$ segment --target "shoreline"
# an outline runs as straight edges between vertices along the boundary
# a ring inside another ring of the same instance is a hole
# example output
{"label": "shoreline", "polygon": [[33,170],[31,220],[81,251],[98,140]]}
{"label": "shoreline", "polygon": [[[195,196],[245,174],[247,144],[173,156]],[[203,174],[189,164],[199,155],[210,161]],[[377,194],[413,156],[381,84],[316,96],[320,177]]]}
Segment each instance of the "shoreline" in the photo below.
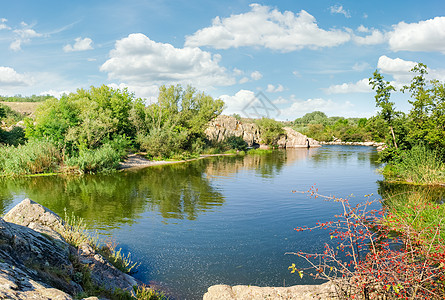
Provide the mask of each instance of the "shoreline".
{"label": "shoreline", "polygon": [[188,162],[206,158],[210,157],[225,156],[234,156],[238,154],[234,153],[222,153],[220,154],[203,154],[196,158],[187,159],[183,160],[171,161],[164,160],[158,161],[150,160],[146,158],[139,154],[130,154],[124,161],[119,164],[117,171],[121,172],[122,171],[130,170],[139,169],[145,168],[153,166],[173,164]]}

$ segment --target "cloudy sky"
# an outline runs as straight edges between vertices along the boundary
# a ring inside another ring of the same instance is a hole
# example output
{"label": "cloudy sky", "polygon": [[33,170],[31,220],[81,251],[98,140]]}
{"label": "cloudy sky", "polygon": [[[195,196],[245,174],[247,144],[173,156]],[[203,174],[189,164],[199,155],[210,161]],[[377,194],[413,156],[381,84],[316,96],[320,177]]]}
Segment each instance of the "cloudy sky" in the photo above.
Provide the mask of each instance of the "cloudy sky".
{"label": "cloudy sky", "polygon": [[[398,88],[410,81],[409,71],[417,61],[429,66],[431,77],[445,81],[445,0],[410,1],[355,1],[294,0],[274,1],[225,1],[97,0],[55,1],[15,0],[0,2],[0,95],[61,94],[104,84],[118,88],[126,87],[140,97],[153,101],[161,84],[189,84],[214,97],[223,99],[226,104],[225,113],[247,113],[246,108],[251,108],[255,95],[270,108],[267,112],[271,118],[292,120],[314,110],[321,110],[329,116],[373,116],[376,111],[373,93],[368,84],[368,78],[377,69]],[[396,93],[393,98],[400,110],[408,110],[407,95]]]}

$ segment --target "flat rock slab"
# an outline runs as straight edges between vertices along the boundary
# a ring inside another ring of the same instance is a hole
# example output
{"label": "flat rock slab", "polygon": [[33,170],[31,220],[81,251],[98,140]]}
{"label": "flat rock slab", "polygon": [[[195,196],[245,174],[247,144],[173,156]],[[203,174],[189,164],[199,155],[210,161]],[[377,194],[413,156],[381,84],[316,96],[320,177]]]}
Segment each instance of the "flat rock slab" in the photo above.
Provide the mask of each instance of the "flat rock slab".
{"label": "flat rock slab", "polygon": [[318,285],[300,285],[288,287],[263,287],[239,285],[238,286],[218,285],[211,286],[206,294],[204,295],[203,300],[243,300],[268,299],[272,300],[277,299],[302,300],[317,299],[321,300],[330,299],[337,299],[335,295],[335,288],[333,284],[329,283]]}

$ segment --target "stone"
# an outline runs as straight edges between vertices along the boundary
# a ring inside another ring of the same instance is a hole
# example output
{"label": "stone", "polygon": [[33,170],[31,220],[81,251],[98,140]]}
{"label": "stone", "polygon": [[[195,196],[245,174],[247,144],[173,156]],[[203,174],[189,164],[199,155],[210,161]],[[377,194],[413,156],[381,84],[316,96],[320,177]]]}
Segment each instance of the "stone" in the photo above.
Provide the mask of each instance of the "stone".
{"label": "stone", "polygon": [[[242,137],[249,147],[262,145],[261,134],[259,126],[253,123],[244,123],[231,116],[220,115],[211,121],[206,128],[205,133],[208,139],[212,141],[221,142],[231,136]],[[307,142],[308,140],[311,147],[320,147],[319,142],[304,135],[296,131],[289,127],[283,127],[285,134],[281,135],[277,143],[279,148],[298,148],[307,147]]]}
{"label": "stone", "polygon": [[[77,249],[67,243],[57,231],[63,230],[64,221],[54,212],[31,200],[25,199],[6,214],[4,218],[0,218],[0,299],[72,299],[72,295],[75,295],[83,291],[82,287],[73,281],[75,277],[73,264],[71,259],[76,256],[78,261],[88,266],[91,272],[91,280],[98,286],[104,287],[112,291],[118,288],[133,293],[133,286],[142,285],[137,280],[117,269],[101,255],[95,251],[91,245],[83,244]],[[88,300],[98,299],[93,297]]]}
{"label": "stone", "polygon": [[288,287],[263,287],[239,285],[231,287],[227,285],[219,285],[211,286],[206,294],[204,295],[203,300],[244,300],[267,299],[273,300],[278,299],[301,300],[309,300],[316,299],[320,300],[337,299],[335,292],[335,286],[330,282],[319,285],[299,285]]}

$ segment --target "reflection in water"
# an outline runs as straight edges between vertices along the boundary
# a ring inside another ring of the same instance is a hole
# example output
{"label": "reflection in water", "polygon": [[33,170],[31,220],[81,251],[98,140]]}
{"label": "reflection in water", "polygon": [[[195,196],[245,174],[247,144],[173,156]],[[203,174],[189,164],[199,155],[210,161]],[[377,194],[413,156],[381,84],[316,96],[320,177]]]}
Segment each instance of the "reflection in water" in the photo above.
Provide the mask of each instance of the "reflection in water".
{"label": "reflection in water", "polygon": [[311,158],[317,165],[329,163],[342,164],[346,165],[352,158],[356,158],[358,161],[376,168],[380,166],[380,163],[378,163],[378,155],[377,151],[362,151],[365,150],[369,150],[364,146],[346,146],[348,147],[331,145],[329,146],[324,146],[317,152]]}
{"label": "reflection in water", "polygon": [[27,197],[51,209],[60,215],[64,216],[64,210],[84,218],[88,224],[97,228],[103,227],[112,228],[123,223],[132,223],[147,209],[158,211],[165,218],[172,218],[179,219],[186,218],[192,220],[196,218],[199,212],[207,210],[224,202],[223,196],[209,185],[209,181],[202,175],[206,165],[203,160],[190,166],[179,164],[149,168],[145,170],[123,172],[110,175],[58,176],[20,178],[0,180],[0,201],[3,212],[12,201],[14,195],[23,195],[21,199]]}
{"label": "reflection in water", "polygon": [[16,197],[22,199],[27,197],[51,209],[60,215],[64,216],[64,210],[84,218],[89,225],[98,228],[113,228],[124,223],[133,223],[145,211],[154,211],[160,213],[164,219],[182,219],[195,220],[200,213],[224,204],[224,196],[210,184],[209,179],[212,175],[217,175],[229,176],[243,169],[249,169],[253,170],[262,177],[272,177],[279,173],[284,165],[299,159],[307,158],[310,152],[304,149],[292,151],[281,151],[268,155],[253,155],[209,158],[188,163],[152,167],[141,170],[133,170],[107,175],[63,176],[32,177],[22,178],[4,178],[0,180],[0,208],[3,213]]}

